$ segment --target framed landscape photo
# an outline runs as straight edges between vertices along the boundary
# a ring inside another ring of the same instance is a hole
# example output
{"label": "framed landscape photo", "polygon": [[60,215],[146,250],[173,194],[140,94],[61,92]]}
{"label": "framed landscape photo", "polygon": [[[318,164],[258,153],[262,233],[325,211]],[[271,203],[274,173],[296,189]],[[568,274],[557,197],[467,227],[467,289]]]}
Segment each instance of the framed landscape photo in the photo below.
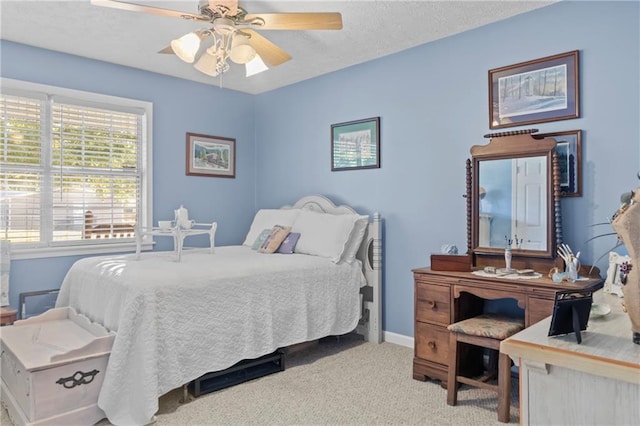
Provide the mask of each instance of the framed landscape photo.
{"label": "framed landscape photo", "polygon": [[582,196],[582,161],[581,154],[582,150],[581,143],[581,130],[573,130],[567,131],[532,135],[535,139],[552,138],[557,141],[556,150],[558,157],[560,173],[561,197],[578,197]]}
{"label": "framed landscape photo", "polygon": [[235,178],[235,139],[229,138],[191,133],[186,133],[186,175]]}
{"label": "framed landscape photo", "polygon": [[331,125],[331,171],[363,169],[376,168],[380,168],[380,116],[366,119],[336,124]]}
{"label": "framed landscape photo", "polygon": [[578,50],[489,70],[489,114],[490,128],[494,129],[577,118],[579,117],[579,80],[578,59]]}

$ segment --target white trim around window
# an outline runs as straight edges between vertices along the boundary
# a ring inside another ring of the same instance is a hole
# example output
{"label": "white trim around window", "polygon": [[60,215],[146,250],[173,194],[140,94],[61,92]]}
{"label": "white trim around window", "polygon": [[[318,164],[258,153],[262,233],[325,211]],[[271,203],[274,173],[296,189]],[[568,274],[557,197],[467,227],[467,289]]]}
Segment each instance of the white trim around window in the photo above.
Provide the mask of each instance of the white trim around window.
{"label": "white trim around window", "polygon": [[[137,156],[140,175],[137,218],[142,228],[152,223],[153,214],[152,207],[153,170],[152,165],[152,119],[153,105],[149,102],[81,91],[4,78],[0,78],[0,90],[3,95],[12,96],[23,96],[35,99],[42,99],[46,102],[56,102],[125,113],[135,114],[140,117],[140,141]],[[108,241],[90,239],[73,243],[55,242],[39,246],[37,245],[27,246],[19,244],[12,245],[11,258],[15,260],[64,256],[91,255],[135,251],[135,238],[114,238]],[[153,243],[149,238],[143,241],[143,249],[150,249]],[[50,226],[49,222],[39,227],[47,231],[46,227]],[[51,139],[42,146],[51,146]],[[45,123],[43,127],[49,128],[52,123]],[[43,139],[52,137],[43,133]],[[44,164],[52,164],[47,159]],[[44,205],[50,204],[46,200]],[[43,129],[49,134],[48,129]]]}

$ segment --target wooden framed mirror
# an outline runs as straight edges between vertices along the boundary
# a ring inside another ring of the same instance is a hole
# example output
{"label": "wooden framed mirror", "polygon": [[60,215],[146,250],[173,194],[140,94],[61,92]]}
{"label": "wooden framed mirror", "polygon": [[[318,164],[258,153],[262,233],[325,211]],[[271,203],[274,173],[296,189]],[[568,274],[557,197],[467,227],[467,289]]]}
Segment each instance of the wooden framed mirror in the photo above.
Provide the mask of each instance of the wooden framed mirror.
{"label": "wooden framed mirror", "polygon": [[557,245],[562,242],[560,206],[560,193],[558,159],[555,151],[556,141],[551,138],[535,138],[531,135],[535,130],[487,134],[491,139],[487,145],[475,145],[470,149],[471,157],[467,164],[468,234],[469,243],[468,252],[472,254],[472,264],[476,267],[492,266],[504,267],[504,253],[508,246],[512,252],[512,268],[530,268],[543,271],[555,265]]}

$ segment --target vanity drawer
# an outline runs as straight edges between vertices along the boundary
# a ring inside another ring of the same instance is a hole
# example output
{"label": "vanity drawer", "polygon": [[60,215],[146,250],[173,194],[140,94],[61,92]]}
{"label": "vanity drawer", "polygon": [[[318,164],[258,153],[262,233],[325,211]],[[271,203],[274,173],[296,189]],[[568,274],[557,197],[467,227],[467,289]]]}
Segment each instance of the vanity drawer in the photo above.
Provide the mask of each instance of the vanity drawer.
{"label": "vanity drawer", "polygon": [[447,326],[450,322],[450,287],[441,286],[417,282],[415,289],[416,304],[415,320],[418,321],[435,323]]}
{"label": "vanity drawer", "polygon": [[417,322],[415,326],[415,353],[416,357],[441,364],[448,364],[449,350],[449,331],[443,327]]}

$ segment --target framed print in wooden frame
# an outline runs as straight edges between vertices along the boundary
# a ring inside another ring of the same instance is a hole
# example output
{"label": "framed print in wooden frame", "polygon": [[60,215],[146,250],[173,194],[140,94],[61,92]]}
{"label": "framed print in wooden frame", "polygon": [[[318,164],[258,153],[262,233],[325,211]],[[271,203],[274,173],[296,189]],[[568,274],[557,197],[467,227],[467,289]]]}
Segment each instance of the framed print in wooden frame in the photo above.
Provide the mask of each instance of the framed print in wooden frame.
{"label": "framed print in wooden frame", "polygon": [[560,173],[560,185],[562,197],[582,197],[582,163],[581,130],[566,131],[532,135],[535,139],[552,138],[556,140],[556,151],[558,158]]}
{"label": "framed print in wooden frame", "polygon": [[331,125],[331,171],[380,168],[380,116],[371,118]]}
{"label": "framed print in wooden frame", "polygon": [[186,175],[235,178],[235,139],[222,137],[191,133],[186,133]]}
{"label": "framed print in wooden frame", "polygon": [[488,74],[489,86],[489,114],[490,128],[494,129],[577,118],[579,117],[579,53],[577,50],[490,70]]}

